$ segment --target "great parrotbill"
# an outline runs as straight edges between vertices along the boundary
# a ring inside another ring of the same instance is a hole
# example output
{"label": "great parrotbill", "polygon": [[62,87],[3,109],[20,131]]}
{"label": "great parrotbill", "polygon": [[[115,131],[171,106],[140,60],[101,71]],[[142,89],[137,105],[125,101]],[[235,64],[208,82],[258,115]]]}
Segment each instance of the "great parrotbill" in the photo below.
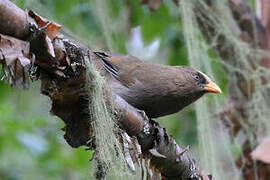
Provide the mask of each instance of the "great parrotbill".
{"label": "great parrotbill", "polygon": [[114,54],[107,52],[94,52],[98,57],[102,59],[104,67],[109,74],[114,78],[109,82],[113,92],[117,94],[127,101],[127,102],[140,110],[144,111],[149,118],[154,118],[175,113],[194,102],[206,93],[221,93],[221,89],[213,82],[210,79],[207,75],[190,67],[184,66],[171,66],[145,62],[133,56],[128,55]]}

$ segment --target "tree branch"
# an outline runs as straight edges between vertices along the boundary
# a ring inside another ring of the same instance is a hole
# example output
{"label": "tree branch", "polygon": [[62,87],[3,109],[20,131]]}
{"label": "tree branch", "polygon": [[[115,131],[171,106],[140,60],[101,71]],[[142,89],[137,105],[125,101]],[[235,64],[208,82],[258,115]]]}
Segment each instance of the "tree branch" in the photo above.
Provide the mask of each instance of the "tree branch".
{"label": "tree branch", "polygon": [[[64,38],[58,33],[59,25],[45,19],[30,11],[26,13],[7,0],[0,0],[0,33],[5,34],[23,40],[27,40],[30,44],[29,52],[24,57],[29,59],[32,65],[30,69],[32,77],[41,79],[41,92],[51,98],[52,104],[51,113],[61,118],[66,124],[64,137],[70,146],[77,147],[86,145],[94,148],[94,144],[90,144],[92,137],[92,128],[89,122],[89,106],[88,98],[89,90],[85,89],[86,77],[85,61],[87,56],[102,74],[101,60],[89,49],[72,40]],[[168,135],[165,129],[155,122],[142,115],[138,110],[127,103],[120,97],[114,94],[113,99],[117,109],[115,113],[118,117],[120,126],[131,136],[136,136],[142,149],[143,157],[150,161],[152,167],[162,175],[165,179],[199,179],[202,175],[195,163],[186,151],[180,148],[172,137]],[[10,68],[5,55],[9,53],[4,50],[7,43],[1,43],[0,50],[4,56],[0,56],[0,63]],[[18,57],[16,56],[10,63],[14,65],[15,61]],[[22,65],[22,60],[20,67],[25,71],[26,67]],[[16,70],[9,68],[11,72],[16,73]]]}

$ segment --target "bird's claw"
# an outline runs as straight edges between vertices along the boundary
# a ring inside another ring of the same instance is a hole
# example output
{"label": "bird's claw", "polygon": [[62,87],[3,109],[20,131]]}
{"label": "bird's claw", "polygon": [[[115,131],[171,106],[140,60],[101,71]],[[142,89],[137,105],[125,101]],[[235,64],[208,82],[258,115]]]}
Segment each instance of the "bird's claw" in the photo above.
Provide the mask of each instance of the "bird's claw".
{"label": "bird's claw", "polygon": [[147,115],[146,114],[143,110],[138,110],[138,111],[141,115],[143,118],[144,119],[148,119]]}

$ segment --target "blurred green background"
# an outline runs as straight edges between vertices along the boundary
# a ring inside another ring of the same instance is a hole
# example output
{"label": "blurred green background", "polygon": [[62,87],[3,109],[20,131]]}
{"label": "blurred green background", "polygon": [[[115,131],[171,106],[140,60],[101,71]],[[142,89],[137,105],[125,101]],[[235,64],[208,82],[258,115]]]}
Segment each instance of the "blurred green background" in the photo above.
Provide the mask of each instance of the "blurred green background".
{"label": "blurred green background", "polygon": [[[15,3],[20,7],[24,9],[30,9],[35,11],[42,16],[55,21],[63,26],[63,32],[87,45],[91,48],[97,50],[110,50],[115,52],[131,54],[146,60],[161,63],[173,65],[187,65],[187,55],[184,38],[182,34],[182,27],[178,9],[171,0],[165,0],[160,9],[156,12],[151,12],[147,6],[141,5],[139,0],[75,0],[71,1],[63,0],[16,0]],[[87,151],[83,148],[73,149],[69,147],[63,138],[63,133],[60,129],[64,126],[63,122],[59,119],[49,115],[50,101],[47,97],[39,94],[39,82],[32,83],[29,91],[25,91],[11,88],[0,81],[0,179],[24,180],[33,179],[92,179],[91,164],[89,161],[92,152]],[[198,142],[197,137],[196,120],[195,113],[191,105],[180,113],[162,118],[158,120],[176,140],[182,146],[192,145],[192,149],[196,149]],[[213,61],[212,63],[219,75],[216,80],[224,91],[226,84],[226,76],[220,65],[217,61]]]}

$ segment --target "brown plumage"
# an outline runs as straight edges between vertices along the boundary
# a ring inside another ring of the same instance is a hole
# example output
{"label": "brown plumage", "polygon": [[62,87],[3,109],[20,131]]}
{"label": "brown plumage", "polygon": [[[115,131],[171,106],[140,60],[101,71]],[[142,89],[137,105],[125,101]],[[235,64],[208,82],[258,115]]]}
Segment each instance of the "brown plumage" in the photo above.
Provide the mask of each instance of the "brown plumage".
{"label": "brown plumage", "polygon": [[175,113],[192,103],[208,92],[215,93],[221,93],[221,89],[204,74],[192,68],[184,66],[170,66],[145,62],[133,56],[109,53],[105,52],[95,52],[96,55],[102,58],[104,66],[107,71],[113,77],[109,83],[113,91],[124,99],[130,104],[146,113],[148,117],[153,118]]}

